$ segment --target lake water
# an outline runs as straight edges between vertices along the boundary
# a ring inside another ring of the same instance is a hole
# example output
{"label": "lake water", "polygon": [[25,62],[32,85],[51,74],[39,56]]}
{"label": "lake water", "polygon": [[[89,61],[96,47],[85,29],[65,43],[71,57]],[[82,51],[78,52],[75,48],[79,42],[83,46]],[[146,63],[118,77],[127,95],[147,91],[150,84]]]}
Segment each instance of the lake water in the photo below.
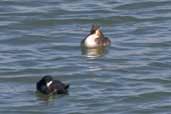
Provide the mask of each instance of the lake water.
{"label": "lake water", "polygon": [[[0,3],[0,113],[11,114],[170,114],[171,112],[171,22],[171,0],[108,0],[100,1],[84,0],[80,1],[76,0],[1,0]],[[112,44],[103,55],[94,57],[83,55],[80,48],[80,42],[89,32],[92,24],[96,23],[100,25],[105,35],[112,40]],[[69,95],[55,96],[44,96],[36,94],[35,84],[41,77],[48,74],[55,78],[70,84]]]}

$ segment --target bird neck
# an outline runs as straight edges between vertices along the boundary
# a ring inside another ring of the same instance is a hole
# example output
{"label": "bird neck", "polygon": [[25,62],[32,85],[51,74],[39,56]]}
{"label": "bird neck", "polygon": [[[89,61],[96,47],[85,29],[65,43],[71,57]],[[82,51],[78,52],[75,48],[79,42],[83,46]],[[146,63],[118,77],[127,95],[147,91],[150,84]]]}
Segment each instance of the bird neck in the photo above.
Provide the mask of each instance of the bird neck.
{"label": "bird neck", "polygon": [[99,29],[98,28],[95,32],[95,36],[96,34],[99,38],[104,37],[104,36],[101,30]]}

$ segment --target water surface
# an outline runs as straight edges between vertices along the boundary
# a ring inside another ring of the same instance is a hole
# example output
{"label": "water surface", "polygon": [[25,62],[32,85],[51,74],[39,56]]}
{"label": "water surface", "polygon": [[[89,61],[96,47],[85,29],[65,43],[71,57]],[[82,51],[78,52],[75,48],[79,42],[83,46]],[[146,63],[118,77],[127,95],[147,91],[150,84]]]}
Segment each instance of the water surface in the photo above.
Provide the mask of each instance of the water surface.
{"label": "water surface", "polygon": [[[72,1],[66,0],[61,1],[57,0],[1,0],[0,3],[0,89],[0,112],[7,114],[97,114],[169,114],[171,111],[171,75],[171,38],[170,40],[171,32],[171,1],[167,0],[143,0],[139,1],[135,0],[116,0],[96,1],[84,0],[80,1],[76,0]],[[94,58],[81,55],[80,42],[88,33],[93,23],[101,25],[104,34],[112,40],[112,45],[104,55]],[[36,94],[35,85],[36,81],[46,74],[53,75],[55,79],[58,79],[71,84],[69,91],[69,95],[59,96],[43,97]]]}

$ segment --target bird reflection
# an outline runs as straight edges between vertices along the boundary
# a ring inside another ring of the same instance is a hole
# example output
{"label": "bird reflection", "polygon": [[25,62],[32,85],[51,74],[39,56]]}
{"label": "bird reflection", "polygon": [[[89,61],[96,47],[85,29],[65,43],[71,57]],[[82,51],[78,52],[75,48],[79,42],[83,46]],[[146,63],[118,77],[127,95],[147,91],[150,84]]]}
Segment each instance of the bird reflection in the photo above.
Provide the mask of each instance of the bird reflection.
{"label": "bird reflection", "polygon": [[43,101],[44,101],[45,104],[48,104],[56,99],[58,99],[62,97],[64,97],[64,95],[45,95],[39,92],[36,92],[37,99]]}
{"label": "bird reflection", "polygon": [[45,95],[39,92],[36,92],[36,95],[39,100],[42,100],[47,102],[52,101],[57,97],[53,95]]}
{"label": "bird reflection", "polygon": [[107,53],[107,49],[105,47],[91,48],[87,48],[81,47],[81,49],[82,55],[86,55],[85,56],[94,58],[102,56],[106,54]]}

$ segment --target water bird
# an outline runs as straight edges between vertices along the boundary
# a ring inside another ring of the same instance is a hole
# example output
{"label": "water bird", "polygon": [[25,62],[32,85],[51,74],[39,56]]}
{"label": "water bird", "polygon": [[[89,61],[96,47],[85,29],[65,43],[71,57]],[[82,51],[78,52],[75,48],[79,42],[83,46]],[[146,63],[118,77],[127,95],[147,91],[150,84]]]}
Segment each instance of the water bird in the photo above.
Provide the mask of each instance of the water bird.
{"label": "water bird", "polygon": [[101,29],[99,28],[101,27],[96,24],[93,24],[89,34],[88,35],[88,36],[81,41],[81,46],[87,48],[96,48],[109,46],[111,44],[111,40],[109,38],[105,37]]}
{"label": "water bird", "polygon": [[37,82],[36,87],[38,92],[39,91],[41,93],[49,95],[50,94],[67,94],[68,92],[69,84],[65,84],[62,82],[58,80],[55,80],[51,77],[53,76],[47,75],[43,77]]}

